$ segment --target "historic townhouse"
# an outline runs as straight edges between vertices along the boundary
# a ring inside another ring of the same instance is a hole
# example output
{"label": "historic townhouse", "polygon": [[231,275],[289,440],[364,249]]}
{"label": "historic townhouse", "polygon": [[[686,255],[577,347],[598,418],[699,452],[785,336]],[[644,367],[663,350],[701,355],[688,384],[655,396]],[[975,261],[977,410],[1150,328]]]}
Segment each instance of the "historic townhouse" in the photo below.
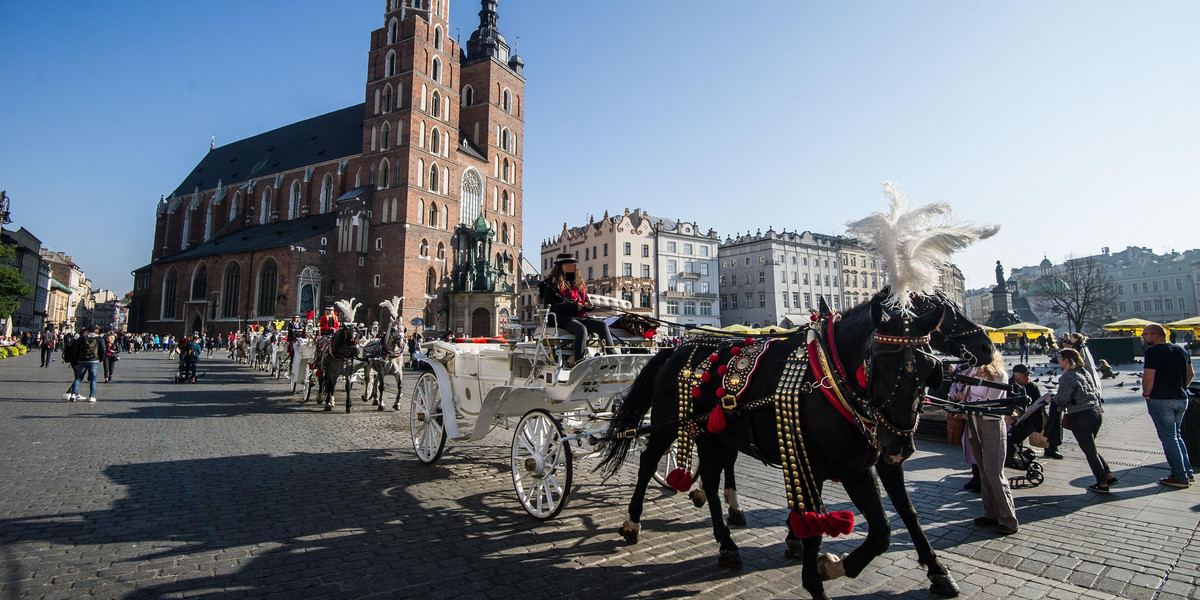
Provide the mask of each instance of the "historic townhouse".
{"label": "historic townhouse", "polygon": [[173,193],[159,201],[151,263],[136,271],[130,327],[179,334],[202,330],[220,333],[320,309],[340,298],[355,297],[364,304],[356,319],[365,323],[379,318],[379,301],[401,295],[403,321],[440,334],[491,335],[502,332],[514,308],[515,270],[521,242],[524,93],[523,65],[498,30],[497,0],[481,0],[480,22],[463,49],[453,38],[448,20],[448,0],[387,0],[381,28],[371,32],[364,102],[210,150]]}

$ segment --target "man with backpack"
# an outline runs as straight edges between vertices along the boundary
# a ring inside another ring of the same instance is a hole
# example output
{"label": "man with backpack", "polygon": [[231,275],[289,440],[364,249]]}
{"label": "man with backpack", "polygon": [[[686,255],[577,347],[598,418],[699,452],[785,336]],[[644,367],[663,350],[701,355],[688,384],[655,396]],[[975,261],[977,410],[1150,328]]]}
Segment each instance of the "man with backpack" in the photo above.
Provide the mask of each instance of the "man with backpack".
{"label": "man with backpack", "polygon": [[68,402],[85,399],[82,395],[77,394],[79,386],[86,374],[90,384],[90,395],[86,398],[88,402],[96,402],[95,391],[97,379],[99,375],[100,360],[107,352],[107,346],[104,339],[99,334],[99,326],[92,326],[84,334],[78,338],[66,349],[64,359],[70,362],[74,370],[75,379],[65,396]]}

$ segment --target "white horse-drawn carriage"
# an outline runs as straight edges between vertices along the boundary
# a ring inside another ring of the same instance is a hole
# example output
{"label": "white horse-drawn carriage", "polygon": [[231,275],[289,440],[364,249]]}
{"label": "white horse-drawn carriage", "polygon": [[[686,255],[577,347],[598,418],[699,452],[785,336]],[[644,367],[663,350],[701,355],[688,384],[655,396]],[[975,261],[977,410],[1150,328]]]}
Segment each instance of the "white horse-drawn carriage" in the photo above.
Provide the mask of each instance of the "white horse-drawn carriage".
{"label": "white horse-drawn carriage", "polygon": [[[637,333],[611,326],[615,347],[603,349],[594,337],[589,343],[588,356],[572,368],[565,368],[563,358],[572,354],[574,337],[555,323],[553,314],[541,311],[542,324],[531,341],[467,340],[453,342],[431,341],[422,344],[424,358],[417,359],[427,366],[412,390],[410,416],[411,435],[418,459],[431,464],[442,455],[447,439],[467,443],[481,440],[497,427],[514,428],[511,450],[511,467],[514,486],[522,506],[532,516],[542,521],[554,517],[564,508],[572,483],[572,445],[590,454],[597,451],[615,401],[619,400],[654,352],[651,341]],[[623,300],[592,297],[597,306],[619,307]],[[662,478],[669,470],[664,464],[660,470]]]}

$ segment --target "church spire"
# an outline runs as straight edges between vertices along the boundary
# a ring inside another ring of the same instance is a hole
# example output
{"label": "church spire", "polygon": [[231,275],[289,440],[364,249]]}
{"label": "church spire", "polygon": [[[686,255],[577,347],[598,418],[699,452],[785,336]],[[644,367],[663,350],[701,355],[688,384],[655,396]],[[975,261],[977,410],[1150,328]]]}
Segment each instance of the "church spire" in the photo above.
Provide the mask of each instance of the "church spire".
{"label": "church spire", "polygon": [[509,47],[504,37],[499,31],[497,25],[498,17],[497,8],[498,0],[481,0],[480,23],[478,27],[471,35],[467,43],[467,63],[474,62],[495,57],[505,64],[509,61]]}

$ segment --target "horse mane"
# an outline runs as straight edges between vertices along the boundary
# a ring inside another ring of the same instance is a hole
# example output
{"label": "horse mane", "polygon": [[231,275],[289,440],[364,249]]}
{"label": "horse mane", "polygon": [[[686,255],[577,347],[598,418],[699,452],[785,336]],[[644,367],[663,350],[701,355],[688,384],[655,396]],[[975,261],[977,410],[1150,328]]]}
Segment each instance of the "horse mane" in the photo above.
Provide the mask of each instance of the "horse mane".
{"label": "horse mane", "polygon": [[940,267],[950,262],[952,253],[993,235],[999,230],[999,225],[978,225],[957,222],[953,219],[949,204],[941,201],[917,207],[901,193],[894,182],[883,182],[884,193],[889,199],[889,208],[873,213],[865,218],[847,223],[847,232],[882,256],[891,292],[884,302],[890,308],[909,315],[913,314],[913,306],[910,294],[932,294],[938,284]]}

